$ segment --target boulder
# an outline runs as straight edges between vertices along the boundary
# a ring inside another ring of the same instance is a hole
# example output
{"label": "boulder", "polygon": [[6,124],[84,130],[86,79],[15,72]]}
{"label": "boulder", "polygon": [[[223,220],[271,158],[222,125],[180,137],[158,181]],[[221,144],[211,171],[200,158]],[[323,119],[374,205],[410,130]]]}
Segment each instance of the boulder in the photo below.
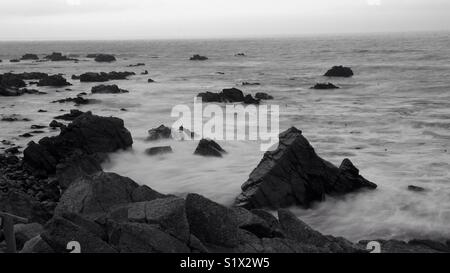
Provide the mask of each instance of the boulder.
{"label": "boulder", "polygon": [[163,125],[162,125],[157,128],[152,129],[148,131],[149,136],[147,137],[147,141],[154,141],[162,139],[167,139],[172,137],[172,129]]}
{"label": "boulder", "polygon": [[239,244],[238,237],[238,224],[236,213],[232,210],[227,208],[201,196],[196,194],[189,194],[186,198],[186,211],[191,233],[194,235],[203,243],[231,248],[235,247]]}
{"label": "boulder", "polygon": [[259,238],[269,238],[276,237],[279,235],[278,231],[272,229],[272,225],[264,219],[253,213],[243,208],[239,207],[231,208],[235,213],[237,217],[238,227],[251,233]]}
{"label": "boulder", "polygon": [[55,120],[53,120],[49,125],[50,128],[61,128],[65,127],[65,125]]}
{"label": "boulder", "polygon": [[164,146],[160,147],[154,147],[147,149],[146,149],[145,153],[150,156],[152,156],[164,154],[173,153],[173,151],[171,147],[169,146]]}
{"label": "boulder", "polygon": [[60,75],[53,75],[42,79],[39,81],[38,86],[47,86],[58,87],[69,86],[71,85],[65,78]]}
{"label": "boulder", "polygon": [[54,253],[54,250],[44,241],[40,235],[38,235],[25,243],[20,253],[28,254],[32,253],[34,254],[39,253]]}
{"label": "boulder", "polygon": [[93,175],[80,177],[79,179],[71,183],[62,196],[55,211],[56,216],[66,212],[72,213],[81,214],[90,219],[95,219],[100,216],[107,214],[114,207],[127,204],[133,202],[132,195],[134,190],[138,188],[138,184],[129,178],[123,177],[113,173],[105,173],[101,172]]}
{"label": "boulder", "polygon": [[409,185],[408,188],[409,191],[416,192],[425,192],[426,190],[425,188],[417,186],[411,185]]}
{"label": "boulder", "polygon": [[42,239],[53,249],[58,253],[67,253],[71,250],[67,250],[67,244],[70,242],[75,241],[80,244],[82,253],[116,253],[116,250],[94,234],[82,227],[68,220],[61,217],[55,217],[45,225],[45,231],[41,235]]}
{"label": "boulder", "polygon": [[334,67],[327,71],[325,75],[323,76],[332,77],[352,77],[354,74],[351,68],[342,66],[334,66]]}
{"label": "boulder", "polygon": [[274,98],[274,97],[266,93],[262,92],[258,92],[257,94],[256,92],[255,98],[261,100],[273,100]]}
{"label": "boulder", "polygon": [[95,61],[98,62],[112,62],[116,61],[116,59],[114,55],[106,54],[98,54],[97,56],[96,54]]}
{"label": "boulder", "polygon": [[204,61],[209,59],[205,56],[203,56],[197,54],[193,55],[190,59],[192,61]]}
{"label": "boulder", "polygon": [[245,86],[258,86],[262,84],[255,82],[254,82],[242,82],[242,85]]}
{"label": "boulder", "polygon": [[151,201],[157,199],[164,198],[167,196],[156,191],[145,185],[138,187],[133,190],[132,195],[132,201],[135,202],[140,202]]}
{"label": "boulder", "polygon": [[121,89],[116,85],[100,85],[98,86],[92,87],[91,92],[94,94],[105,94],[109,93],[112,94],[125,93],[129,93],[129,91],[122,89]]}
{"label": "boulder", "polygon": [[63,99],[52,101],[52,103],[73,103],[77,106],[78,105],[84,105],[89,104],[93,102],[94,101],[90,99],[86,99],[80,96],[76,96],[78,97],[71,97]]}
{"label": "boulder", "polygon": [[206,156],[211,157],[221,157],[227,152],[221,148],[219,144],[212,140],[202,139],[199,143],[194,153],[196,155]]}
{"label": "boulder", "polygon": [[280,140],[278,148],[274,151],[266,152],[263,159],[251,174],[248,180],[242,187],[243,193],[236,199],[236,204],[249,209],[267,207],[276,209],[297,205],[307,208],[314,202],[325,200],[325,195],[341,195],[361,189],[375,189],[377,185],[359,176],[359,171],[348,159],[344,160],[340,168],[320,158],[309,143],[303,136],[301,131],[295,128],[291,128],[280,134]]}
{"label": "boulder", "polygon": [[252,95],[249,94],[245,96],[244,101],[245,104],[254,104],[258,105],[260,102],[260,100],[256,99],[253,98]]}
{"label": "boulder", "polygon": [[18,250],[21,250],[26,242],[41,234],[44,230],[42,225],[38,223],[31,223],[29,224],[18,224],[14,225],[14,230],[16,241],[16,245]]}
{"label": "boulder", "polygon": [[[45,207],[34,198],[22,192],[14,190],[9,190],[5,192],[0,191],[0,211],[12,214],[21,217],[26,218],[30,222],[44,223],[50,219],[51,215],[49,211],[45,209]],[[0,177],[0,180],[4,179]]]}
{"label": "boulder", "polygon": [[9,88],[14,87],[19,88],[24,87],[27,85],[26,84],[22,78],[18,75],[11,73],[6,73],[4,74],[0,74],[0,86],[3,86],[4,88],[9,87]]}
{"label": "boulder", "polygon": [[171,235],[160,230],[159,226],[139,223],[112,223],[110,229],[110,235],[109,242],[122,253],[190,253],[189,247],[185,244]]}
{"label": "boulder", "polygon": [[[45,166],[46,173],[54,173],[57,163],[61,162],[76,151],[80,151],[89,155],[98,155],[110,153],[131,147],[133,142],[130,132],[124,126],[123,120],[112,117],[100,117],[88,112],[78,117],[71,123],[57,136],[44,138],[39,141],[39,144],[34,144],[27,147],[24,152],[24,163],[28,166],[39,170]],[[42,159],[42,155],[47,155],[43,158]]]}
{"label": "boulder", "polygon": [[228,89],[223,89],[221,96],[225,102],[243,102],[245,97],[242,91],[236,88],[232,88]]}
{"label": "boulder", "polygon": [[313,89],[322,90],[337,89],[341,88],[331,83],[318,83],[314,86],[310,88]]}
{"label": "boulder", "polygon": [[114,71],[109,73],[103,72],[98,73],[96,72],[89,72],[82,74],[79,76],[74,75],[73,74],[72,79],[79,79],[81,83],[82,82],[105,82],[111,80],[124,80],[131,76],[136,74],[133,72],[118,72]]}
{"label": "boulder", "polygon": [[255,104],[259,104],[259,100],[258,99],[254,99],[250,94],[246,95],[240,90],[236,88],[232,88],[228,89],[223,89],[221,93],[214,93],[210,92],[200,93],[196,97],[201,97],[203,102],[208,102],[229,103],[238,103]]}
{"label": "boulder", "polygon": [[156,82],[152,79],[148,79],[148,83],[153,83]]}
{"label": "boulder", "polygon": [[28,53],[24,55],[21,58],[21,60],[38,60],[39,58],[36,54],[32,54]]}

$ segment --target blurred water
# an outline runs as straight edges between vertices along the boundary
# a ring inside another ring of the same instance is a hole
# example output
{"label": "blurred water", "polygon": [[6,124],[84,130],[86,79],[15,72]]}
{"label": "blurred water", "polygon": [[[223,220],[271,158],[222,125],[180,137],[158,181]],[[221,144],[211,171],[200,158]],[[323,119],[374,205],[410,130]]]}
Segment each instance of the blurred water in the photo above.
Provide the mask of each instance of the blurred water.
{"label": "blurred water", "polygon": [[[82,111],[91,110],[100,115],[111,115],[123,118],[135,141],[133,150],[112,155],[111,161],[104,166],[106,170],[128,176],[161,192],[183,194],[190,192],[200,193],[218,202],[229,205],[240,192],[240,187],[263,156],[258,142],[244,141],[219,142],[228,153],[223,159],[202,158],[192,155],[197,143],[168,141],[149,143],[144,141],[148,129],[164,124],[171,125],[176,119],[170,117],[171,108],[178,104],[192,104],[194,96],[199,92],[219,90],[235,86],[247,93],[268,92],[276,98],[268,103],[280,105],[282,130],[295,126],[302,130],[321,156],[338,165],[347,156],[360,168],[362,175],[379,185],[378,191],[349,195],[342,199],[330,199],[311,210],[295,209],[296,213],[305,221],[324,233],[343,236],[353,240],[372,238],[394,238],[405,239],[416,237],[437,239],[450,236],[450,157],[448,152],[450,144],[450,35],[446,33],[406,34],[308,37],[289,39],[96,42],[14,42],[0,43],[0,73],[9,72],[38,71],[52,73],[63,73],[67,77],[89,71],[134,71],[138,74],[127,81],[115,81],[121,88],[130,90],[130,94],[110,95],[91,95],[98,103],[79,107]],[[94,84],[72,81],[71,92],[60,88],[40,88],[49,94],[41,96],[29,95],[16,98],[0,98],[0,114],[5,115],[15,113],[31,119],[31,122],[1,123],[0,139],[10,140],[23,146],[30,140],[39,140],[43,134],[30,139],[22,139],[17,136],[29,131],[30,124],[48,124],[60,111],[75,108],[70,104],[51,104],[50,101],[89,91]],[[24,62],[13,64],[6,61],[28,52],[44,55],[53,51],[82,55],[79,63],[66,62],[52,63]],[[338,64],[351,66],[357,75],[350,79],[330,79],[343,89],[319,91],[308,89],[316,83],[330,80],[321,76],[330,67]],[[117,54],[118,62],[110,64],[99,64],[84,58],[85,54],[99,52]],[[146,148],[160,145],[171,145],[175,153],[152,158],[143,154]],[[192,62],[187,59],[194,54],[206,55],[211,59],[204,62]],[[429,189],[424,193],[407,192],[407,186],[412,184]],[[239,87],[243,81],[260,82],[261,86]],[[126,68],[126,65],[145,62],[145,67]],[[234,57],[237,52],[245,52],[248,57]],[[151,73],[145,76],[138,75],[146,69]],[[154,79],[157,83],[147,84],[148,78]],[[38,109],[46,109],[48,113],[37,113]],[[127,107],[127,112],[119,111]],[[56,134],[50,131],[45,135]]]}

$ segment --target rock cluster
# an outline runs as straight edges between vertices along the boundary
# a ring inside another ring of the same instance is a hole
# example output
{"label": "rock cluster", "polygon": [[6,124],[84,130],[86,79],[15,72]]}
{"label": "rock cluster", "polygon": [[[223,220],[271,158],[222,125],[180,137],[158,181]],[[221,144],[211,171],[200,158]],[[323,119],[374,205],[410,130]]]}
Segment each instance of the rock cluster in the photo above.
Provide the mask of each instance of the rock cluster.
{"label": "rock cluster", "polygon": [[250,94],[246,95],[240,90],[236,88],[231,88],[229,89],[223,89],[222,92],[218,93],[207,92],[203,93],[199,93],[197,96],[202,98],[203,103],[204,102],[208,102],[227,103],[236,103],[255,104],[259,104],[261,100],[253,98]]}
{"label": "rock cluster", "polygon": [[91,93],[96,94],[108,94],[108,93],[112,94],[129,93],[129,91],[122,89],[121,89],[116,85],[100,85],[98,86],[92,87],[91,92]]}
{"label": "rock cluster", "polygon": [[125,80],[130,76],[135,75],[135,73],[133,72],[118,72],[115,71],[111,72],[107,72],[109,73],[103,72],[98,73],[96,72],[89,72],[79,75],[81,76],[73,75],[72,78],[74,80],[79,80],[82,82],[104,82],[112,80]]}

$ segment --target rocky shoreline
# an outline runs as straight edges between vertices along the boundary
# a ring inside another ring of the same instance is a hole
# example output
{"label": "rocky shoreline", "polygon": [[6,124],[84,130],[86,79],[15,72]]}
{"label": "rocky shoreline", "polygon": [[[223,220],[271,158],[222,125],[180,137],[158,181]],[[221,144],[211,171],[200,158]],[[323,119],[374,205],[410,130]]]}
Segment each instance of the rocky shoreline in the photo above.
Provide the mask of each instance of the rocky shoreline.
{"label": "rocky shoreline", "polygon": [[[131,179],[112,173],[104,173],[100,165],[110,152],[132,148],[133,140],[123,121],[117,118],[96,116],[89,112],[82,114],[66,127],[62,127],[59,136],[41,139],[38,143],[31,142],[25,150],[23,159],[13,155],[0,155],[1,174],[0,181],[0,210],[29,219],[29,223],[15,225],[17,246],[21,253],[67,253],[67,243],[73,241],[80,242],[82,252],[89,253],[309,253],[366,253],[367,242],[353,243],[345,239],[324,235],[308,226],[287,209],[283,208],[294,204],[308,206],[308,202],[321,201],[329,194],[342,194],[365,187],[373,190],[376,185],[364,179],[348,159],[338,168],[319,158],[298,129],[292,128],[281,134],[278,151],[268,153],[243,186],[243,192],[235,206],[226,207],[197,194],[188,194],[185,198],[162,194],[146,186],[141,186]],[[394,240],[388,241],[380,240],[382,252],[404,252],[411,253],[450,252],[450,244],[421,240],[413,240],[408,243]],[[273,186],[273,193],[262,198],[258,192],[268,192]],[[291,177],[290,190],[285,190],[286,177]],[[277,217],[267,210],[268,207],[277,211]],[[296,168],[286,170],[289,165]]]}

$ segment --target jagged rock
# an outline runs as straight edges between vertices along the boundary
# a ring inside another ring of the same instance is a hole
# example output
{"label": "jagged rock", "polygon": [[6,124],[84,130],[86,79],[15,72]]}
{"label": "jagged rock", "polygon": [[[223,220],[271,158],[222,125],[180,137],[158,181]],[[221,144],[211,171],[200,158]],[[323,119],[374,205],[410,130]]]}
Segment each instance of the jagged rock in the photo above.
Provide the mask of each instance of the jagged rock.
{"label": "jagged rock", "polygon": [[219,144],[212,140],[202,139],[199,143],[194,153],[196,155],[207,156],[218,157],[222,157],[225,152],[226,154],[226,151],[221,148]]}
{"label": "jagged rock", "polygon": [[314,86],[310,88],[312,89],[325,90],[333,89],[337,89],[341,88],[331,83],[318,83]]}
{"label": "jagged rock", "polygon": [[39,81],[38,86],[48,86],[57,87],[68,86],[72,85],[63,77],[60,75],[54,75],[43,78]]}
{"label": "jagged rock", "polygon": [[173,137],[171,136],[172,132],[172,129],[163,125],[162,125],[157,128],[152,129],[148,131],[149,135],[147,138],[147,141],[154,141],[162,139],[167,139]]}
{"label": "jagged rock", "polygon": [[39,235],[43,232],[43,227],[41,224],[37,223],[31,223],[29,224],[18,224],[14,225],[14,230],[16,241],[16,245],[18,250],[22,249],[25,243],[35,237]]}
{"label": "jagged rock", "polygon": [[133,202],[132,195],[133,191],[138,188],[138,184],[129,178],[123,177],[113,173],[105,173],[101,172],[93,175],[80,177],[77,181],[72,182],[62,196],[58,205],[55,211],[56,215],[66,212],[75,213],[84,215],[90,219],[94,219],[97,217],[108,213],[110,209],[116,206],[124,205]]}
{"label": "jagged rock", "polygon": [[145,71],[140,74],[142,75],[148,75],[149,74],[148,70],[145,70]]}
{"label": "jagged rock", "polygon": [[20,152],[18,147],[12,147],[5,150],[6,155],[7,154],[15,155],[20,153]]}
{"label": "jagged rock", "polygon": [[197,194],[189,194],[186,198],[186,211],[191,233],[197,237],[202,242],[208,244],[232,248],[237,246],[239,244],[238,239],[238,223],[236,213],[232,210],[220,205]]}
{"label": "jagged rock", "polygon": [[261,100],[273,100],[274,98],[274,97],[267,94],[268,93],[258,92],[260,93],[256,93],[255,98]]}
{"label": "jagged rock", "polygon": [[259,208],[263,207],[276,208],[281,208],[297,205],[309,208],[313,202],[325,200],[325,195],[340,195],[362,189],[375,189],[377,185],[360,176],[359,172],[347,158],[339,168],[319,157],[306,139],[298,129],[292,128],[280,134],[280,142],[276,151],[266,152],[263,159],[258,166],[250,175],[249,180],[241,186],[243,191],[236,201],[236,205],[248,208]]}
{"label": "jagged rock", "polygon": [[27,147],[24,152],[24,163],[28,166],[39,170],[46,166],[44,170],[48,173],[53,173],[56,169],[56,164],[69,156],[76,151],[81,151],[87,154],[104,154],[131,147],[133,141],[130,133],[124,126],[123,120],[112,117],[100,117],[88,112],[78,117],[55,137],[47,137],[40,140],[38,144],[34,144]]}
{"label": "jagged rock", "polygon": [[351,68],[342,66],[334,66],[332,69],[328,70],[324,76],[331,77],[352,77],[354,74]]}
{"label": "jagged rock", "polygon": [[[73,110],[70,110],[70,113],[54,117],[56,119],[68,121],[72,121],[84,114],[86,113],[76,109],[71,109]],[[62,128],[64,128],[61,126],[56,126]],[[56,123],[53,125],[57,125]],[[51,125],[50,127],[52,127]]]}
{"label": "jagged rock", "polygon": [[190,59],[192,61],[204,61],[209,59],[205,56],[203,56],[197,54],[193,55]]}
{"label": "jagged rock", "polygon": [[94,94],[100,93],[101,94],[105,94],[109,93],[113,94],[122,93],[129,93],[129,91],[122,89],[121,89],[116,85],[100,85],[98,86],[92,87],[91,92]]}
{"label": "jagged rock", "polygon": [[80,244],[82,253],[116,253],[116,250],[94,234],[82,227],[68,220],[61,217],[55,217],[45,225],[45,231],[41,235],[42,239],[58,253],[66,253],[70,251],[66,249],[68,242],[75,241]]}
{"label": "jagged rock", "polygon": [[122,253],[189,253],[190,251],[189,247],[174,237],[160,230],[159,226],[137,223],[113,223],[111,229],[109,242]]}
{"label": "jagged rock", "polygon": [[173,151],[171,147],[169,146],[164,146],[162,147],[153,147],[146,150],[145,153],[150,156],[153,156],[163,154],[173,153]]}
{"label": "jagged rock", "polygon": [[276,237],[280,234],[276,230],[272,229],[271,225],[266,221],[255,214],[243,208],[236,207],[232,209],[235,213],[237,217],[238,225],[239,228],[250,232],[255,235],[259,238],[269,238]]}
{"label": "jagged rock", "polygon": [[237,103],[239,102],[249,104],[259,104],[259,100],[254,98],[249,94],[245,96],[244,97],[244,93],[240,90],[236,88],[231,88],[229,89],[223,89],[221,93],[214,93],[210,92],[200,93],[197,96],[202,98],[203,103],[204,102],[219,102],[230,103]]}
{"label": "jagged rock", "polygon": [[153,83],[156,82],[152,79],[148,79],[148,83]]}
{"label": "jagged rock", "polygon": [[54,250],[44,241],[40,235],[38,235],[25,243],[20,253],[28,254],[33,253],[54,253]]}
{"label": "jagged rock", "polygon": [[21,58],[21,60],[38,60],[39,58],[36,54],[32,54],[28,53],[24,55]]}
{"label": "jagged rock", "polygon": [[66,213],[62,213],[61,217],[75,224],[80,227],[81,227],[103,240],[105,241],[109,240],[105,229],[101,226],[95,222],[89,220],[81,215],[74,213],[70,213],[64,212]]}
{"label": "jagged rock", "polygon": [[26,84],[22,78],[18,75],[11,73],[7,73],[3,74],[0,74],[0,86],[7,87],[14,87],[18,88],[25,87],[26,85]]}
{"label": "jagged rock", "polygon": [[98,54],[97,56],[96,54],[95,61],[98,62],[112,62],[116,61],[116,59],[114,55],[106,54]]}
{"label": "jagged rock", "polygon": [[55,120],[53,120],[49,125],[50,128],[64,128],[65,126],[65,125]]}

